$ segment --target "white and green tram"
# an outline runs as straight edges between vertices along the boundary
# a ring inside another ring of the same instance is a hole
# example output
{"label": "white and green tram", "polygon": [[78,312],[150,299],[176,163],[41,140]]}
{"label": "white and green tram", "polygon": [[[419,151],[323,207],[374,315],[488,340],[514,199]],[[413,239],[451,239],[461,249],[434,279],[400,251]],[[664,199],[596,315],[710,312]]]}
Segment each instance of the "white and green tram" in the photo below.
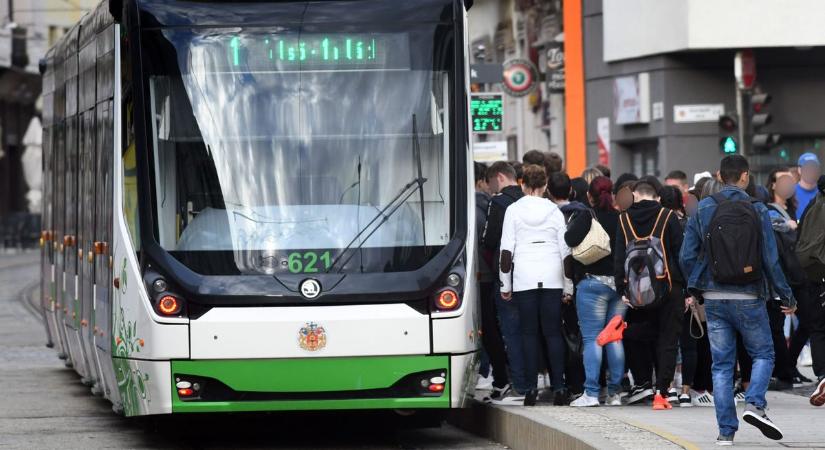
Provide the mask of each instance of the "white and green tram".
{"label": "white and green tram", "polygon": [[350,409],[445,409],[463,407],[472,391],[479,342],[468,107],[467,2],[460,0],[207,1],[193,0],[109,0],[87,15],[52,48],[43,62],[44,192],[42,305],[49,343],[90,388],[127,416],[199,412]]}

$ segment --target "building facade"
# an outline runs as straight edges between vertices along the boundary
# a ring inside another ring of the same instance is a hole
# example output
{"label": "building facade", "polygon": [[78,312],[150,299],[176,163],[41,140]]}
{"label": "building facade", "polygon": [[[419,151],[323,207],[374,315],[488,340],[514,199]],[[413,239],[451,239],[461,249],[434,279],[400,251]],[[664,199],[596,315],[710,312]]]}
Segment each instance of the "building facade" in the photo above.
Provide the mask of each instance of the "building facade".
{"label": "building facade", "polygon": [[775,165],[794,165],[799,155],[808,151],[816,152],[822,159],[825,142],[825,36],[818,21],[825,16],[825,2],[814,0],[791,0],[780,2],[769,0],[664,0],[581,0],[585,89],[587,160],[591,165],[608,159],[614,173],[628,172],[662,176],[674,169],[684,170],[689,175],[717,168],[721,156],[719,115],[737,112],[737,88],[734,73],[734,57],[738,50],[753,49],[756,72],[756,85],[753,92],[770,94],[772,101],[766,106],[773,120],[759,131],[781,135],[779,143],[747,154],[760,180]]}
{"label": "building facade", "polygon": [[41,91],[41,78],[39,72],[39,61],[60,36],[64,33],[98,2],[97,0],[15,0],[0,3],[0,218],[12,212],[38,212],[39,200],[39,186],[30,183],[39,183],[39,178],[25,171],[37,166],[41,152],[39,145],[32,145],[33,141],[25,137],[39,134],[39,122],[36,118],[39,113],[38,99]]}

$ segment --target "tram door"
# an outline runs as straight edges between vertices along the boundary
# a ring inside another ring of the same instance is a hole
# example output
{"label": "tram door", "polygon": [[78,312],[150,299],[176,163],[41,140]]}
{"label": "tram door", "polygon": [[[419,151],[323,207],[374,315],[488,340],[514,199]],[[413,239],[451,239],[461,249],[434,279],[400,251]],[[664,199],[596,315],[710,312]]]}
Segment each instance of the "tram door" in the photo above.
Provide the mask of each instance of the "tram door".
{"label": "tram door", "polygon": [[113,189],[114,125],[114,76],[114,55],[115,25],[109,27],[97,36],[98,46],[97,66],[98,74],[109,74],[99,76],[96,108],[95,106],[96,124],[95,154],[96,158],[94,181],[96,185],[94,200],[96,207],[94,217],[95,236],[93,246],[94,256],[93,275],[95,287],[95,320],[97,331],[95,341],[106,397],[116,405],[120,403],[119,393],[115,379],[111,355],[112,335],[112,266]]}
{"label": "tram door", "polygon": [[[49,237],[49,230],[52,230],[52,190],[53,186],[52,181],[53,172],[52,159],[53,155],[52,148],[52,137],[51,114],[47,119],[44,113],[44,118],[42,152],[42,170],[43,174],[42,189],[41,252],[41,281],[40,285],[41,299],[41,308],[47,335],[47,346],[52,347],[58,339],[55,335],[52,319],[53,315],[52,292],[52,272],[51,268],[53,263],[52,243]],[[44,97],[44,108],[51,108],[53,96],[48,92]]]}
{"label": "tram door", "polygon": [[[54,201],[55,205],[53,249],[55,256],[55,321],[61,348],[59,356],[67,361],[67,365],[72,360],[71,349],[68,342],[67,330],[65,324],[68,308],[64,291],[65,285],[65,252],[63,240],[65,233],[65,202],[66,168],[65,158],[66,152],[66,140],[65,123],[62,119],[63,102],[59,99],[56,103],[56,108],[59,108],[61,119],[55,124],[55,165],[56,169]],[[62,80],[62,67],[57,70],[58,78]],[[63,87],[59,85],[56,94],[62,94]]]}
{"label": "tram door", "polygon": [[[96,135],[95,111],[97,78],[96,73],[96,62],[97,46],[93,28],[94,22],[86,17],[81,24],[79,62],[79,110],[81,116],[79,190],[79,212],[78,261],[80,313],[80,331],[81,339],[90,370],[89,375],[90,381],[96,384],[100,379],[93,334],[96,329],[94,310],[94,264],[93,244],[95,236],[94,221],[95,217]],[[92,390],[97,394],[102,392],[97,384]]]}
{"label": "tram door", "polygon": [[80,203],[78,247],[79,294],[81,319],[80,324],[80,333],[83,346],[90,368],[89,375],[93,382],[99,381],[98,370],[95,355],[92,330],[96,329],[94,313],[93,255],[92,248],[94,240],[95,184],[95,112],[93,108],[82,113],[80,160],[79,197]]}

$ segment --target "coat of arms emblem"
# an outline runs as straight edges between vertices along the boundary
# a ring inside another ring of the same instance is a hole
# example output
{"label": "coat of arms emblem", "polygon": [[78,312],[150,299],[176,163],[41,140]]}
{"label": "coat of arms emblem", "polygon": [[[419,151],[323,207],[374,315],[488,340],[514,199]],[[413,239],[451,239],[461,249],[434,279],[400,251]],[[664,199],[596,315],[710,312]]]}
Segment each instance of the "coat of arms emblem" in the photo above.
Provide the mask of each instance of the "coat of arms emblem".
{"label": "coat of arms emblem", "polygon": [[303,349],[309,351],[317,351],[324,348],[326,345],[326,334],[324,328],[313,322],[307,322],[299,331],[299,346]]}

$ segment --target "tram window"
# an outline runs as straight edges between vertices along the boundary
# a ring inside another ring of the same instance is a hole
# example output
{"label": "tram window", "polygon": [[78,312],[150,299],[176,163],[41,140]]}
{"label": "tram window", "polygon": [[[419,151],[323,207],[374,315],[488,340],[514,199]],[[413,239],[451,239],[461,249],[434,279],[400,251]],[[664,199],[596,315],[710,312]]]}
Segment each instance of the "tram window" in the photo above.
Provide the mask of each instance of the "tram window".
{"label": "tram window", "polygon": [[[317,249],[334,253],[353,246],[392,254],[395,259],[413,258],[397,267],[421,266],[426,260],[424,249],[445,246],[450,237],[450,78],[452,58],[446,57],[451,40],[434,45],[436,25],[426,25],[404,33],[364,33],[353,37],[319,32],[275,38],[264,32],[162,30],[145,47],[156,56],[149,80],[149,120],[151,125],[158,243],[171,252],[234,251],[239,269],[255,272],[254,263],[241,261],[245,252],[275,251],[284,257],[291,251]],[[292,50],[296,58],[326,51],[346,59],[348,47],[355,62],[334,62],[316,54],[314,62],[287,61]],[[271,61],[259,56],[269,45],[279,49]],[[376,263],[375,270],[390,270],[393,264]],[[386,215],[389,219],[373,221],[376,216]]]}

